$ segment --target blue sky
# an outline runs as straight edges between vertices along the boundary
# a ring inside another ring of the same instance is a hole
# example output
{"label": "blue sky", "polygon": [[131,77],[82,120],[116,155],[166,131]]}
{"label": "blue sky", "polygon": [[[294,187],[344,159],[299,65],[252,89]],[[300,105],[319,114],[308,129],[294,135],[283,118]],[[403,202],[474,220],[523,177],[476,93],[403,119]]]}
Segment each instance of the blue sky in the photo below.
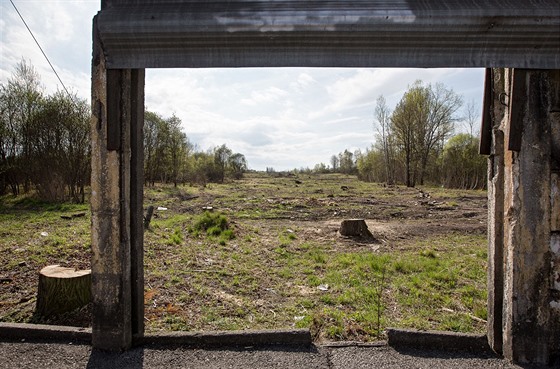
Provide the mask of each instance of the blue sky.
{"label": "blue sky", "polygon": [[[184,129],[191,141],[203,149],[226,143],[233,151],[245,154],[252,169],[271,167],[280,170],[313,166],[320,162],[328,163],[330,156],[346,149],[364,149],[374,142],[374,115],[375,101],[380,94],[384,95],[390,108],[394,107],[410,84],[419,79],[427,83],[441,82],[463,96],[465,103],[473,100],[479,109],[481,105],[484,73],[483,69],[414,69],[288,68],[262,69],[256,68],[234,69],[151,69],[146,71],[146,108],[167,117],[174,113],[182,120]],[[84,1],[13,0],[17,6],[67,87],[89,101],[90,94],[91,28],[92,18],[99,9],[100,1]],[[0,82],[5,82],[11,74],[15,65],[23,58],[33,64],[41,76],[46,92],[52,92],[62,87],[8,0],[0,0]]]}

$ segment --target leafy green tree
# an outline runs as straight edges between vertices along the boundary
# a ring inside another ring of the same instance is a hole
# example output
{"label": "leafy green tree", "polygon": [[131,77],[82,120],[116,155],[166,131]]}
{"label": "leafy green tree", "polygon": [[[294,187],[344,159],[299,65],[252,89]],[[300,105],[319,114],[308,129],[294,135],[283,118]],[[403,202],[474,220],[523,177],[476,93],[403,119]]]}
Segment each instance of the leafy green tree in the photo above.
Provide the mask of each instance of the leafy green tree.
{"label": "leafy green tree", "polygon": [[463,133],[454,136],[446,143],[441,160],[442,160],[442,182],[444,186],[449,188],[478,189],[485,188],[486,184],[486,170],[487,166],[485,157],[478,154],[479,139],[469,134]]}
{"label": "leafy green tree", "polygon": [[170,159],[169,166],[170,167],[169,171],[171,175],[171,180],[176,188],[178,182],[183,181],[187,157],[192,149],[192,147],[186,135],[181,129],[181,122],[179,118],[174,115],[166,121],[169,127],[169,133],[167,145],[169,150],[169,155]]}
{"label": "leafy green tree", "polygon": [[182,130],[182,123],[180,119],[174,115],[169,118],[165,118],[154,112],[146,111],[145,115],[144,130],[144,150],[145,182],[154,185],[156,181],[164,183],[171,182],[176,186],[188,179],[188,172],[194,170],[194,162],[189,159],[194,148]]}
{"label": "leafy green tree", "polygon": [[314,166],[313,171],[315,173],[328,173],[330,172],[330,168],[325,164],[323,163],[319,163]]}
{"label": "leafy green tree", "polygon": [[166,147],[168,132],[167,126],[164,119],[157,113],[146,111],[144,115],[144,176],[146,183],[154,185],[156,181],[160,181],[165,180],[165,163],[168,150]]}
{"label": "leafy green tree", "polygon": [[373,146],[370,148],[366,149],[366,152],[359,156],[356,163],[357,170],[358,179],[369,182],[386,182],[386,165],[385,161],[384,150],[377,146]]}
{"label": "leafy green tree", "polygon": [[84,187],[89,184],[90,174],[90,117],[89,105],[86,101],[75,96],[69,96],[64,92],[60,91],[43,99],[41,106],[32,117],[30,123],[31,140],[30,151],[30,177],[35,185],[40,197],[50,201],[61,201],[66,199],[67,195],[75,202],[85,202],[85,192]]}
{"label": "leafy green tree", "polygon": [[417,181],[423,185],[430,158],[437,157],[439,149],[452,132],[456,119],[455,114],[462,104],[462,98],[452,90],[439,83],[434,86],[430,85],[424,86],[421,81],[417,81],[407,91],[397,105],[391,117],[391,129],[404,162],[405,170],[405,181],[407,186],[414,187]]}
{"label": "leafy green tree", "polygon": [[190,176],[190,180],[195,183],[198,183],[204,185],[209,181],[212,181],[219,177],[218,173],[219,171],[216,166],[213,153],[209,152],[197,152],[193,155],[192,159],[194,163],[193,167],[193,171]]}
{"label": "leafy green tree", "polygon": [[234,153],[229,157],[228,162],[228,171],[231,176],[235,179],[241,179],[244,173],[248,170],[248,166],[247,161],[244,155],[239,153]]}
{"label": "leafy green tree", "polygon": [[222,145],[214,149],[214,160],[216,167],[218,171],[216,180],[223,184],[225,176],[230,157],[233,155],[232,150],[228,148],[225,144]]}
{"label": "leafy green tree", "polygon": [[418,140],[417,134],[419,123],[422,118],[422,109],[425,104],[421,86],[415,85],[408,90],[396,106],[391,118],[391,128],[394,135],[397,146],[404,161],[405,171],[405,185],[412,188],[415,184],[415,175],[417,167],[417,149],[416,145]]}
{"label": "leafy green tree", "polygon": [[346,149],[345,148],[344,152],[339,153],[338,160],[339,158],[339,170],[341,173],[348,174],[355,174],[356,170],[356,164],[354,158],[354,154],[348,150]]}
{"label": "leafy green tree", "polygon": [[89,123],[90,111],[89,104],[75,95],[70,96],[60,91],[48,96],[44,95],[39,76],[33,67],[23,60],[16,66],[12,77],[4,84],[0,85],[0,194],[9,186],[14,196],[19,194],[21,184],[26,192],[33,186],[40,198],[51,201],[60,201],[69,198],[77,202],[85,202],[85,186],[90,182],[90,128]]}
{"label": "leafy green tree", "polygon": [[32,146],[34,137],[31,128],[31,120],[41,106],[44,97],[39,75],[33,66],[23,60],[17,64],[13,73],[6,83],[0,85],[0,156],[1,160],[0,167],[2,190],[8,185],[15,196],[19,194],[22,184],[25,192],[29,191],[31,183],[31,172],[30,165]]}
{"label": "leafy green tree", "polygon": [[174,115],[169,118],[164,118],[156,113],[147,111],[145,115],[144,134],[145,179],[146,183],[153,185],[157,182],[172,183],[176,186],[187,181],[204,185],[208,182],[218,182],[223,183],[226,176],[236,179],[241,178],[248,167],[246,158],[243,154],[235,153],[224,144],[206,152],[196,150],[194,145],[190,143],[186,134],[182,131],[181,120]]}

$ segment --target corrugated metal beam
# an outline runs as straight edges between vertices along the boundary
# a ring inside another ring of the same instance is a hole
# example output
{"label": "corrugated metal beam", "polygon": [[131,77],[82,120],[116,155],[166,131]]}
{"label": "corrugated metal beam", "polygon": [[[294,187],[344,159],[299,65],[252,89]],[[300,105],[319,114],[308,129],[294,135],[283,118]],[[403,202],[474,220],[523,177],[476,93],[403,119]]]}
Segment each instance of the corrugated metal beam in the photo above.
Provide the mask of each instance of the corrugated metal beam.
{"label": "corrugated metal beam", "polygon": [[179,1],[105,0],[103,9],[97,16],[98,28],[109,68],[179,67],[495,67],[560,69],[560,7],[557,0],[527,1],[523,0],[509,1],[500,0],[480,1],[467,0],[383,1]]}

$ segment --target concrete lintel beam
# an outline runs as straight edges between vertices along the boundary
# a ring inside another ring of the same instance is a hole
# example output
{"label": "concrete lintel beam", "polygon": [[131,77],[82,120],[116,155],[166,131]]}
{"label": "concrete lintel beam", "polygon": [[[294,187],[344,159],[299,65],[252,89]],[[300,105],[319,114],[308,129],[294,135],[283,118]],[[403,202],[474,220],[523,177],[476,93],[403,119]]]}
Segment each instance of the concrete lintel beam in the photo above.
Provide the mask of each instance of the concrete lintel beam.
{"label": "concrete lintel beam", "polygon": [[510,2],[496,0],[483,2],[447,1],[433,0],[420,2],[352,1],[313,1],[283,2],[262,1],[167,1],[163,2],[143,1],[107,1],[107,7],[98,14],[99,29],[109,68],[182,67],[476,67],[560,68],[560,9],[556,1],[550,0],[535,2],[518,1]]}

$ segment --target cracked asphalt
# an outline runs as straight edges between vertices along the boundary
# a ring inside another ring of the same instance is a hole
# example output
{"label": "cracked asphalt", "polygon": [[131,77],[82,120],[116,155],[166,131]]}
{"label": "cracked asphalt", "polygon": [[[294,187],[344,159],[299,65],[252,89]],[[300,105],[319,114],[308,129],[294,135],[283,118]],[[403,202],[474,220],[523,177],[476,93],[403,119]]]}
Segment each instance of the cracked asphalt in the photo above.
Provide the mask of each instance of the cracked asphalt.
{"label": "cracked asphalt", "polygon": [[369,369],[402,368],[428,369],[517,368],[548,368],[543,366],[524,366],[516,365],[488,353],[474,353],[411,349],[396,349],[387,345],[334,347],[330,346],[294,346],[238,347],[206,349],[178,346],[148,345],[134,348],[122,353],[112,353],[92,349],[89,345],[70,343],[19,342],[0,342],[0,368],[13,369],[19,368],[58,369],[80,368],[95,369],[115,368],[120,369],[158,368],[229,369],[261,369],[269,368],[298,369]]}

